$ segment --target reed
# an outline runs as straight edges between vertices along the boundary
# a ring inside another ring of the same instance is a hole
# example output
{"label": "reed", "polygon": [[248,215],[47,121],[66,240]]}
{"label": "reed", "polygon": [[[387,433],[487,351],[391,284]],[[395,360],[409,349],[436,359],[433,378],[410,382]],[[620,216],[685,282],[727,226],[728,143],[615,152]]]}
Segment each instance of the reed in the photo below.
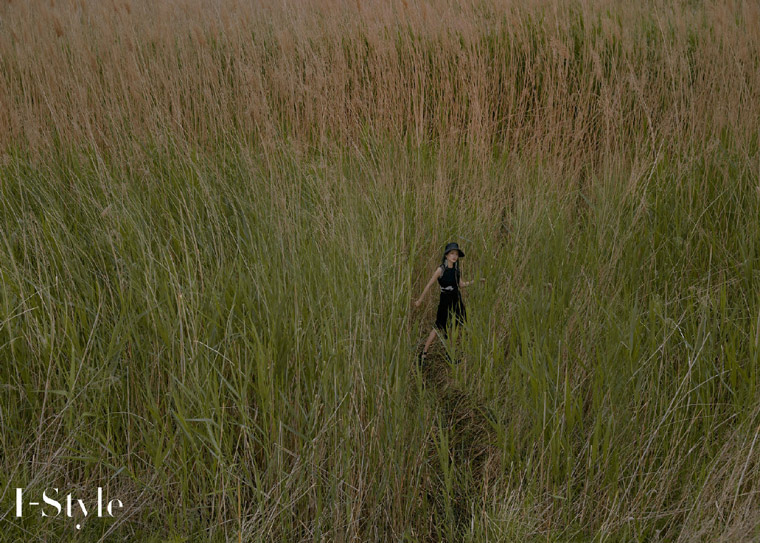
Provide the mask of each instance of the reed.
{"label": "reed", "polygon": [[527,3],[427,1],[364,5],[360,2],[307,2],[296,11],[286,3],[266,5],[230,0],[212,4],[189,0],[156,3],[132,0],[105,2],[55,2],[37,0],[7,3],[1,9],[3,32],[0,38],[0,122],[7,127],[0,136],[0,148],[21,144],[40,151],[59,144],[82,144],[129,157],[141,140],[172,140],[211,149],[225,140],[267,147],[284,139],[319,150],[335,141],[350,145],[368,131],[417,146],[425,142],[465,144],[481,155],[518,152],[528,157],[555,157],[574,178],[583,168],[611,156],[634,156],[667,148],[695,154],[720,137],[734,137],[746,147],[757,142],[760,10],[754,2],[711,2],[691,4],[532,1]]}
{"label": "reed", "polygon": [[[242,2],[34,2],[4,2],[0,12],[0,279],[0,490],[2,540],[281,541],[569,541],[732,541],[757,539],[760,402],[757,395],[760,334],[758,91],[759,8],[752,2],[657,3],[577,2],[335,2],[259,5]],[[468,323],[445,347],[463,361],[451,366],[437,343],[429,366],[416,368],[415,348],[431,326],[436,301],[411,309],[447,240],[465,246],[464,279],[487,278],[466,291]],[[99,486],[126,504],[115,520],[87,519],[78,532],[64,518],[13,517],[13,488],[87,491]]]}

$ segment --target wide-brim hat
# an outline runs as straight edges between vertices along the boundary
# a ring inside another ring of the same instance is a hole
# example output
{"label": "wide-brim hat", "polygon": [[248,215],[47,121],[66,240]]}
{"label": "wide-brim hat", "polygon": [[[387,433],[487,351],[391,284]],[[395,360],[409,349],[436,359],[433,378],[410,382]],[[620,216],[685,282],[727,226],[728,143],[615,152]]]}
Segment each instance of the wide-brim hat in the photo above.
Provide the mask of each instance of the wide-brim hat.
{"label": "wide-brim hat", "polygon": [[444,256],[448,254],[450,252],[454,250],[458,250],[459,257],[464,257],[465,253],[461,250],[456,242],[452,242],[447,244],[444,251]]}

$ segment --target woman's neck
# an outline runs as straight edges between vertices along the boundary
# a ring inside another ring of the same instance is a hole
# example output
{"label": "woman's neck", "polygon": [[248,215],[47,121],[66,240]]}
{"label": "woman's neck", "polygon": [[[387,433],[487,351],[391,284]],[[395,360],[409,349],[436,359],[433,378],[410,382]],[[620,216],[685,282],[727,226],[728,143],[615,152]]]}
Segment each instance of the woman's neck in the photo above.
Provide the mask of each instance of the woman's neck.
{"label": "woman's neck", "polygon": [[447,261],[447,267],[449,268],[453,268],[454,266],[454,264],[449,261]]}

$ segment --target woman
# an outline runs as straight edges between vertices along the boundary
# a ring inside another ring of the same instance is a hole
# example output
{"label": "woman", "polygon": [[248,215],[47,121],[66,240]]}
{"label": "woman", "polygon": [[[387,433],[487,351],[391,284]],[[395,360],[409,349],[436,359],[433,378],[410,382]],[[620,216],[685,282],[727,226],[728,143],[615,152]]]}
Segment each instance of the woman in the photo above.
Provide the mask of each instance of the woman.
{"label": "woman", "polygon": [[[441,265],[437,267],[429,281],[425,287],[421,296],[415,303],[415,307],[420,307],[424,297],[435,280],[438,280],[440,287],[440,299],[436,317],[435,326],[428,336],[423,351],[420,356],[420,361],[426,357],[428,349],[436,335],[436,328],[443,333],[444,338],[448,337],[447,327],[449,315],[453,314],[455,320],[452,324],[462,324],[466,319],[466,311],[462,300],[460,288],[471,285],[474,281],[462,282],[458,262],[459,258],[464,257],[464,253],[454,241],[446,245]],[[483,277],[480,281],[486,281]]]}

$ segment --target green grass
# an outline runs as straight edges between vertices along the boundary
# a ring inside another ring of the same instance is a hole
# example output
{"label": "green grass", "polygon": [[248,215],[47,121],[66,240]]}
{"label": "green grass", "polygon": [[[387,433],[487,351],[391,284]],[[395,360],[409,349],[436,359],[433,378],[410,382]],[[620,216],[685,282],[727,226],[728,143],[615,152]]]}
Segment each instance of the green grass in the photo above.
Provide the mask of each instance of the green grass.
{"label": "green grass", "polygon": [[[111,528],[106,540],[221,541],[243,541],[500,541],[634,541],[748,538],[758,523],[758,352],[760,313],[758,158],[721,143],[710,156],[667,155],[595,168],[575,180],[558,180],[559,166],[513,156],[484,166],[462,154],[368,139],[355,149],[307,155],[286,145],[274,153],[221,147],[191,154],[170,145],[144,148],[144,155],[127,164],[85,149],[37,159],[11,154],[0,170],[0,382],[3,538],[97,540]],[[468,324],[452,347],[464,360],[451,367],[435,354],[432,369],[415,370],[415,350],[433,322],[436,299],[431,294],[420,312],[411,308],[450,239],[464,246],[464,279],[487,278],[466,290]],[[80,534],[67,519],[13,518],[13,489],[21,485],[29,494],[53,487],[89,495],[98,485],[125,502],[125,513],[114,520],[88,519]]]}

